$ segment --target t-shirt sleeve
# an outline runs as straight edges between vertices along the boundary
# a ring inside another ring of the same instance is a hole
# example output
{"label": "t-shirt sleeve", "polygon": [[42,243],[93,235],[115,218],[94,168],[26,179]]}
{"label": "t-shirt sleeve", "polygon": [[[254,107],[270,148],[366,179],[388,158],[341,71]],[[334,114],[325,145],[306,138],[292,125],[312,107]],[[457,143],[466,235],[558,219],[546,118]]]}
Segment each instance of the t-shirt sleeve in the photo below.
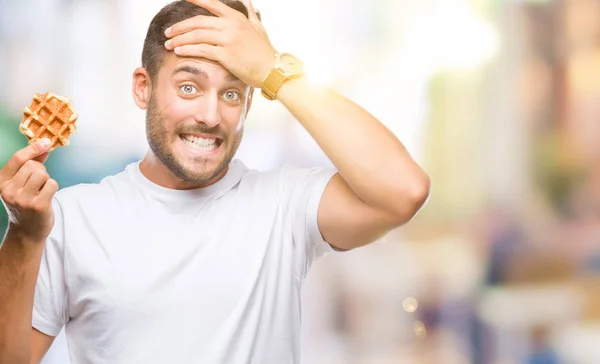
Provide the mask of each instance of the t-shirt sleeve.
{"label": "t-shirt sleeve", "polygon": [[66,307],[67,301],[66,297],[67,293],[64,268],[64,235],[63,216],[62,209],[59,202],[55,198],[53,201],[53,207],[55,218],[54,226],[46,242],[41,262],[35,290],[32,324],[34,328],[49,336],[57,336],[67,321],[68,316]]}
{"label": "t-shirt sleeve", "polygon": [[324,240],[319,228],[317,216],[320,202],[324,192],[325,188],[331,179],[337,172],[333,169],[327,169],[317,168],[309,169],[293,168],[289,167],[287,176],[290,196],[289,205],[292,229],[292,235],[294,243],[300,262],[300,273],[303,279],[308,273],[308,271],[313,262],[333,251],[332,247]]}

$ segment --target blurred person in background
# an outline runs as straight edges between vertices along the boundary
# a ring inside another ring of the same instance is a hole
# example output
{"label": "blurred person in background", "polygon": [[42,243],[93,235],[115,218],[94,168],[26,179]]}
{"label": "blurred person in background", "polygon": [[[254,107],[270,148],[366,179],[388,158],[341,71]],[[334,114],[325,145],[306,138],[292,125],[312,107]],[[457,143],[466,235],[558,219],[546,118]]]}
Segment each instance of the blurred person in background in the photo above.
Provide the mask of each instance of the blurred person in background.
{"label": "blurred person in background", "polygon": [[544,327],[534,327],[532,334],[532,352],[528,356],[526,363],[529,364],[559,364],[561,361],[553,347],[551,345],[551,329]]}
{"label": "blurred person in background", "polygon": [[[300,286],[314,260],[332,251],[346,251],[366,245],[411,220],[429,196],[429,178],[390,131],[361,107],[332,91],[309,83],[304,76],[301,61],[292,55],[275,51],[251,3],[227,0],[188,0],[168,4],[151,21],[144,44],[141,66],[133,74],[133,95],[135,104],[146,111],[147,137],[150,148],[142,161],[128,165],[124,171],[97,184],[82,184],[61,190],[44,168],[50,141],[42,140],[16,152],[0,171],[0,193],[11,219],[0,253],[0,364],[39,362],[65,325],[71,358],[76,363],[300,363]],[[269,100],[279,100],[314,139],[335,166],[335,170],[286,167],[267,172],[253,171],[234,158],[243,134],[245,120],[256,88]]]}

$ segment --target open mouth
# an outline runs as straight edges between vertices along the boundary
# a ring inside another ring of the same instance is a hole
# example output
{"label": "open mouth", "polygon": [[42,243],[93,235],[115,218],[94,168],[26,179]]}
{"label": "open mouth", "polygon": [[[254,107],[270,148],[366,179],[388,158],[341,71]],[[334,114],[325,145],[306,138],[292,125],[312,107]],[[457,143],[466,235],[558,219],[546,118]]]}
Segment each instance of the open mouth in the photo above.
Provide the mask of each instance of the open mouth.
{"label": "open mouth", "polygon": [[196,136],[189,134],[180,134],[179,136],[182,141],[187,145],[191,147],[196,150],[203,152],[210,152],[214,151],[220,147],[223,142],[223,140],[219,138],[213,137],[202,137]]}

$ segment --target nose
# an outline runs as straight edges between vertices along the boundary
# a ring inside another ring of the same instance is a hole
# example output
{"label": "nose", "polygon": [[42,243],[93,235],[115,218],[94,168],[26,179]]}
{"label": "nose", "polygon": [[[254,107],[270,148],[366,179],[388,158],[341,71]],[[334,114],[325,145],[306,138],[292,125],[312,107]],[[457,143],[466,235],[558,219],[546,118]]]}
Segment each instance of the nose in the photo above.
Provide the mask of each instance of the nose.
{"label": "nose", "polygon": [[199,99],[196,109],[195,116],[195,121],[198,123],[207,125],[208,127],[212,127],[217,126],[220,122],[219,103],[219,99],[217,95],[208,94]]}

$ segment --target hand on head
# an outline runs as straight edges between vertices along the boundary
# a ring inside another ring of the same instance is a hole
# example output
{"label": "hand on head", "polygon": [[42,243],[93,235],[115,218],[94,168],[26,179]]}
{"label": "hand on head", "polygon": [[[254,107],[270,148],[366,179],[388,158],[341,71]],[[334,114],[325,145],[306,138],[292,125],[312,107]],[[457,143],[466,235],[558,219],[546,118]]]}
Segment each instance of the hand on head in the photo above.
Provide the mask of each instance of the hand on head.
{"label": "hand on head", "polygon": [[200,15],[182,21],[172,26],[166,30],[165,34],[169,39],[165,44],[166,49],[174,51],[178,56],[203,58],[211,60],[219,63],[237,77],[251,87],[260,88],[262,83],[270,73],[275,63],[275,57],[276,51],[271,44],[267,34],[250,0],[242,0],[249,13],[248,17],[218,0],[187,0],[205,9],[216,16],[208,16]]}

